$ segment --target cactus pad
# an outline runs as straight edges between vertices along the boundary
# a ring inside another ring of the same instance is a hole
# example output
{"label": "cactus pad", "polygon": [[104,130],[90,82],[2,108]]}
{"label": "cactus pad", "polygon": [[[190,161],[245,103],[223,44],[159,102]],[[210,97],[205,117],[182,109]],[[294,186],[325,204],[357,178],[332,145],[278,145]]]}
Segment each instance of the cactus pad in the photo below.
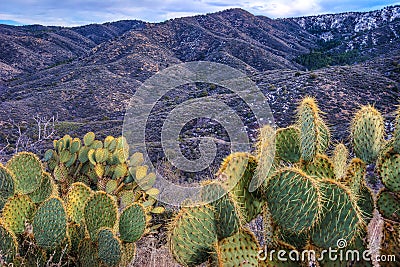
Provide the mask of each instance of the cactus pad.
{"label": "cactus pad", "polygon": [[347,162],[349,154],[348,150],[344,144],[340,143],[335,146],[335,148],[333,154],[333,162],[335,175],[337,180],[341,179],[345,174],[347,167]]}
{"label": "cactus pad", "polygon": [[145,230],[146,226],[146,215],[144,209],[142,205],[137,203],[134,203],[124,209],[120,217],[119,224],[119,231],[121,240],[125,242],[134,242],[138,240],[143,234]]}
{"label": "cactus pad", "polygon": [[92,195],[92,191],[89,187],[84,184],[80,182],[76,182],[78,183],[73,183],[70,188],[67,195],[67,204],[66,208],[68,216],[72,221],[78,224],[80,224],[83,218],[84,208],[87,201],[90,197]]}
{"label": "cactus pad", "polygon": [[102,191],[98,191],[91,196],[87,201],[84,210],[84,217],[87,229],[89,233],[90,237],[93,241],[97,240],[97,235],[99,230],[104,227],[113,228],[116,222],[118,213],[116,204],[113,198],[109,195]]}
{"label": "cactus pad", "polygon": [[386,188],[390,190],[391,191],[400,193],[400,154],[394,154],[390,155],[390,153],[387,153],[383,158],[381,163],[379,167],[378,168],[378,173],[379,173]]}
{"label": "cactus pad", "polygon": [[311,161],[314,157],[318,151],[318,127],[317,123],[318,119],[318,113],[319,111],[314,99],[307,96],[301,103],[298,108],[298,123],[300,131],[300,146],[301,158],[306,161]]}
{"label": "cactus pad", "polygon": [[316,225],[312,231],[311,238],[314,244],[322,248],[337,247],[337,243],[339,239],[343,239],[347,241],[348,244],[352,243],[359,232],[364,222],[361,216],[361,212],[356,204],[356,200],[350,191],[343,185],[331,179],[323,179],[321,182],[321,188],[324,194],[326,201],[324,204],[324,210],[326,210],[320,222]]}
{"label": "cactus pad", "polygon": [[228,237],[236,233],[239,229],[241,225],[241,217],[240,213],[239,208],[233,200],[229,193],[218,183],[209,183],[202,188],[201,195],[202,201],[209,204],[214,207],[218,239],[220,240],[224,238]]}
{"label": "cactus pad", "polygon": [[217,243],[217,236],[213,208],[207,205],[194,207],[182,208],[180,211],[175,217],[170,226],[169,237],[169,244],[170,250],[175,260],[179,263],[185,266],[196,266],[207,260]]}
{"label": "cactus pad", "polygon": [[382,147],[384,138],[384,120],[381,114],[374,107],[370,106],[363,106],[356,114],[352,122],[351,127],[351,132],[354,149],[356,156],[361,159],[368,164],[376,160]]}
{"label": "cactus pad", "polygon": [[379,211],[383,216],[385,218],[393,221],[400,222],[400,198],[394,194],[386,190],[381,190],[383,191],[380,191],[377,197],[377,207]]}
{"label": "cactus pad", "polygon": [[307,174],[315,177],[322,178],[328,178],[333,179],[335,178],[334,167],[334,166],[331,160],[325,155],[321,154],[317,154],[313,160],[308,162],[304,162],[303,169]]}
{"label": "cactus pad", "polygon": [[14,175],[15,181],[14,180],[15,191],[24,194],[30,193],[36,190],[40,186],[42,178],[43,167],[38,157],[32,153],[25,152],[21,152],[12,157],[6,164],[6,168]]}
{"label": "cactus pad", "polygon": [[276,133],[276,156],[284,161],[288,162],[295,163],[300,161],[300,131],[296,126],[292,126],[282,129],[278,129]]}
{"label": "cactus pad", "polygon": [[98,251],[95,243],[92,242],[90,238],[86,238],[81,241],[79,245],[78,254],[79,266],[90,267],[97,267],[100,265],[98,257]]}
{"label": "cactus pad", "polygon": [[55,248],[59,246],[66,237],[67,229],[67,217],[63,203],[61,199],[55,197],[49,199],[42,204],[38,209],[34,217],[32,225],[33,227],[33,233],[36,241],[39,246],[45,248]]}
{"label": "cactus pad", "polygon": [[258,256],[259,246],[256,238],[252,232],[246,229],[241,229],[239,232],[232,236],[228,237],[224,239],[219,242],[217,248],[218,266],[222,266],[226,267],[231,266],[258,266]]}
{"label": "cactus pad", "polygon": [[260,188],[250,193],[250,185],[254,176],[255,170],[257,166],[257,163],[254,157],[247,153],[238,152],[230,155],[223,162],[217,174],[220,178],[224,187],[229,191],[233,199],[238,205],[245,221],[245,222],[249,222],[259,215],[261,212],[264,201],[261,197],[261,192]]}
{"label": "cactus pad", "polygon": [[296,232],[301,232],[309,230],[314,225],[318,222],[322,212],[322,195],[317,181],[298,169],[291,168],[289,169],[284,169],[276,173],[270,180],[265,191],[265,195],[269,209],[275,222],[285,229]]}
{"label": "cactus pad", "polygon": [[14,179],[10,171],[8,171],[0,162],[0,210],[2,209],[8,198],[13,196],[14,194]]}
{"label": "cactus pad", "polygon": [[7,263],[12,263],[14,258],[17,253],[18,244],[17,241],[16,237],[12,231],[10,230],[0,221],[0,260],[4,260],[6,264]]}
{"label": "cactus pad", "polygon": [[24,195],[16,195],[13,197],[8,199],[3,209],[2,214],[4,224],[14,233],[17,234],[24,232],[25,228],[25,223],[31,219],[33,214],[35,210],[35,205],[28,196]]}
{"label": "cactus pad", "polygon": [[39,203],[44,201],[51,196],[52,192],[53,194],[54,184],[52,178],[50,174],[44,171],[41,184],[34,192],[28,194],[28,195],[34,203]]}
{"label": "cactus pad", "polygon": [[115,266],[117,266],[121,260],[122,252],[122,245],[120,241],[117,237],[115,237],[111,229],[107,228],[104,228],[99,231],[98,236],[98,255],[100,260],[108,266],[110,267]]}

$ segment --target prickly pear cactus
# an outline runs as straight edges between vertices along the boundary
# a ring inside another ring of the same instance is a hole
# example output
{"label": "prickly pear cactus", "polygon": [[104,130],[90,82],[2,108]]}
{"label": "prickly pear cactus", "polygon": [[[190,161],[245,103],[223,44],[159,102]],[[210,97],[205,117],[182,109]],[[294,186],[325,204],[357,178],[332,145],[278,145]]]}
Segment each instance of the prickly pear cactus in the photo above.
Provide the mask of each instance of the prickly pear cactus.
{"label": "prickly pear cactus", "polygon": [[4,206],[4,205],[9,197],[12,197],[14,194],[14,183],[13,181],[14,179],[10,171],[8,171],[0,162],[0,211]]}
{"label": "prickly pear cactus", "polygon": [[55,185],[52,178],[50,174],[46,172],[44,172],[42,176],[42,180],[40,185],[36,190],[31,193],[27,194],[34,203],[40,203],[44,201],[50,197],[53,193],[55,190]]}
{"label": "prickly pear cactus", "polygon": [[95,243],[89,238],[84,238],[80,243],[78,251],[78,258],[79,266],[84,267],[97,267],[100,265],[98,251]]}
{"label": "prickly pear cactus", "polygon": [[40,247],[48,249],[58,247],[66,237],[67,229],[67,217],[63,202],[60,198],[54,197],[44,202],[38,209],[33,219],[33,232],[36,242]]}
{"label": "prickly pear cactus", "polygon": [[87,201],[91,196],[93,192],[92,191],[88,186],[83,183],[78,182],[73,184],[72,185],[69,190],[67,196],[67,204],[66,208],[68,216],[72,221],[78,224],[80,224],[84,216],[84,211],[85,205]]}
{"label": "prickly pear cactus", "polygon": [[319,117],[318,115],[319,111],[317,104],[313,98],[308,97],[303,99],[301,103],[298,108],[298,126],[300,130],[300,148],[301,158],[306,161],[311,161],[315,156],[319,150],[319,129],[318,125]]}
{"label": "prickly pear cactus", "polygon": [[14,262],[13,261],[13,260],[17,253],[18,246],[17,239],[14,233],[4,225],[0,220],[0,261],[3,260],[6,264]]}
{"label": "prickly pear cactus", "polygon": [[140,239],[144,232],[146,227],[146,222],[145,211],[143,205],[137,203],[133,203],[122,211],[119,221],[119,231],[121,240],[125,242],[134,242]]}
{"label": "prickly pear cactus", "polygon": [[351,133],[354,150],[356,156],[368,164],[372,163],[376,160],[383,145],[384,137],[384,120],[381,114],[374,107],[367,105],[369,106],[362,106],[360,110],[356,114],[351,124]]}
{"label": "prickly pear cactus", "polygon": [[215,223],[214,212],[213,208],[208,205],[201,205],[203,206],[189,207],[183,207],[175,217],[170,225],[169,236],[169,244],[170,250],[175,260],[179,263],[185,266],[196,266],[206,261],[212,253],[217,243],[217,231]]}
{"label": "prickly pear cactus", "polygon": [[323,209],[322,205],[323,201],[323,196],[320,189],[319,182],[298,169],[292,168],[286,168],[276,173],[269,182],[265,191],[265,197],[270,211],[275,222],[285,229],[295,232],[300,232],[307,231],[312,227],[319,222]]}
{"label": "prickly pear cactus", "polygon": [[113,228],[116,222],[118,212],[116,204],[114,199],[109,195],[102,191],[98,191],[91,196],[87,201],[84,210],[84,218],[87,229],[90,237],[93,241],[97,240],[98,231],[104,227]]}
{"label": "prickly pear cactus", "polygon": [[236,203],[233,199],[230,194],[220,183],[214,182],[210,182],[203,187],[201,194],[202,201],[210,204],[214,208],[215,214],[215,219],[217,230],[218,239],[220,240],[230,236],[237,232],[241,226],[242,220],[239,206]]}
{"label": "prickly pear cactus", "polygon": [[120,240],[114,234],[110,228],[104,228],[99,231],[98,238],[98,255],[101,262],[111,267],[116,266],[120,263],[122,255],[122,245]]}
{"label": "prickly pear cactus", "polygon": [[256,238],[253,233],[249,230],[242,228],[239,232],[234,235],[221,240],[216,247],[217,265],[218,266],[258,266],[258,257],[259,245]]}
{"label": "prickly pear cactus", "polygon": [[385,218],[393,221],[400,222],[400,197],[396,194],[384,189],[379,192],[379,193],[377,197],[377,207],[379,211],[382,215]]}
{"label": "prickly pear cactus", "polygon": [[362,217],[361,211],[357,205],[356,199],[349,189],[340,183],[332,179],[323,179],[321,182],[321,188],[325,197],[324,208],[325,212],[321,218],[320,222],[312,229],[311,239],[314,244],[322,248],[328,249],[329,247],[336,248],[339,239],[344,239],[349,245],[353,242],[357,236],[360,230],[364,227],[365,223]]}
{"label": "prickly pear cactus", "polygon": [[24,194],[30,193],[36,190],[40,186],[42,179],[43,167],[39,159],[35,154],[26,152],[20,152],[12,157],[6,164],[6,168],[12,173],[14,178],[15,191]]}
{"label": "prickly pear cactus", "polygon": [[300,153],[300,130],[295,126],[289,126],[289,127],[276,130],[276,157],[286,162],[295,163],[300,161],[301,154]]}
{"label": "prickly pear cactus", "polygon": [[400,193],[400,154],[386,153],[382,158],[380,161],[380,165],[378,167],[378,172],[381,177],[384,184],[386,188],[393,192]]}
{"label": "prickly pear cactus", "polygon": [[265,202],[261,197],[261,190],[259,187],[254,191],[250,191],[250,187],[257,165],[256,159],[251,155],[247,153],[238,153],[234,153],[228,156],[223,162],[217,175],[221,180],[224,186],[230,193],[234,201],[239,205],[244,221],[249,222],[259,215]]}
{"label": "prickly pear cactus", "polygon": [[35,205],[28,196],[24,195],[15,195],[11,198],[9,198],[4,207],[2,212],[2,216],[4,224],[15,234],[19,234],[25,232],[25,223],[30,221],[35,211]]}
{"label": "prickly pear cactus", "polygon": [[313,160],[308,162],[302,162],[302,169],[309,175],[319,178],[328,178],[333,179],[335,178],[334,167],[333,163],[332,162],[329,158],[328,156],[321,154],[317,154]]}
{"label": "prickly pear cactus", "polygon": [[336,180],[340,180],[345,174],[347,167],[347,163],[349,155],[348,149],[346,147],[343,143],[338,143],[335,147],[332,160],[333,160],[334,171],[336,178]]}

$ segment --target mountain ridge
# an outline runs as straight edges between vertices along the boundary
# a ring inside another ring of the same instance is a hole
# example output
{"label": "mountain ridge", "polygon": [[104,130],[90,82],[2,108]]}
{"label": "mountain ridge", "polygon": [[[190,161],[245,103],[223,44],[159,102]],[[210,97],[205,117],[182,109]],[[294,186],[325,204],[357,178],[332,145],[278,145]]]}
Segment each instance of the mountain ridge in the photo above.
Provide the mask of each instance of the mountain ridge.
{"label": "mountain ridge", "polygon": [[[208,61],[226,64],[247,73],[257,84],[270,101],[277,123],[281,126],[290,124],[286,110],[294,109],[297,99],[309,95],[322,99],[321,105],[327,114],[328,119],[335,128],[335,121],[348,122],[349,114],[360,104],[374,102],[384,112],[392,113],[391,106],[398,103],[400,63],[400,21],[398,17],[384,21],[376,20],[376,27],[355,32],[357,16],[360,21],[369,14],[374,18],[384,13],[398,14],[400,5],[369,13],[361,13],[345,20],[339,30],[321,27],[328,24],[335,15],[322,15],[318,17],[275,19],[254,15],[242,9],[232,9],[210,14],[174,19],[159,23],[150,23],[139,21],[124,21],[99,25],[95,24],[74,28],[35,26],[0,26],[0,91],[0,125],[4,126],[0,132],[0,144],[7,140],[15,141],[18,134],[8,120],[30,123],[34,114],[48,117],[57,114],[60,121],[60,127],[72,135],[80,135],[86,131],[95,131],[101,135],[120,134],[126,105],[136,89],[149,77],[174,64],[193,61]],[[164,99],[167,106],[174,104],[174,99],[188,98],[204,94],[213,94],[212,90],[201,85],[185,87],[181,95],[171,95]],[[250,118],[243,118],[250,123],[249,131],[256,131],[257,125],[251,124]],[[346,99],[340,110],[335,97]],[[333,135],[339,141],[342,137],[344,128]],[[325,40],[329,30],[332,36],[332,40]],[[351,15],[338,14],[338,19]],[[301,18],[306,20],[302,28]],[[359,97],[352,98],[353,93]]]}

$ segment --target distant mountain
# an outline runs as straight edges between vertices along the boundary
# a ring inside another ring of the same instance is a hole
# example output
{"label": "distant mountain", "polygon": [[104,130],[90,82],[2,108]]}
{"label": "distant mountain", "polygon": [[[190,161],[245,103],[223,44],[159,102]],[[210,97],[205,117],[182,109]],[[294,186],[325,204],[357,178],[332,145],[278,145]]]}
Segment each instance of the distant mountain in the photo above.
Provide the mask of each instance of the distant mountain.
{"label": "distant mountain", "polygon": [[[210,14],[169,20],[161,23],[149,23],[138,21],[123,21],[70,28],[34,25],[30,26],[0,26],[0,125],[8,125],[9,117],[15,121],[31,121],[33,114],[49,115],[57,113],[61,122],[59,126],[60,134],[81,134],[86,131],[92,130],[104,135],[120,133],[126,104],[140,84],[153,74],[173,64],[199,60],[224,63],[247,73],[259,86],[269,99],[277,123],[281,126],[291,124],[290,118],[298,100],[305,95],[312,95],[317,97],[333,129],[335,138],[340,139],[347,135],[344,128],[337,129],[338,122],[348,123],[350,115],[359,104],[371,102],[384,112],[390,113],[398,103],[400,83],[400,5],[371,12],[334,14],[297,18],[275,19],[253,15],[241,9],[233,9]],[[195,97],[200,92],[209,94],[211,89],[198,85],[188,87],[179,94],[170,95],[167,107],[175,99]],[[0,131],[0,144],[6,135],[13,132],[4,126]],[[162,105],[159,112],[161,117],[166,110]],[[255,126],[249,122],[253,137]]]}

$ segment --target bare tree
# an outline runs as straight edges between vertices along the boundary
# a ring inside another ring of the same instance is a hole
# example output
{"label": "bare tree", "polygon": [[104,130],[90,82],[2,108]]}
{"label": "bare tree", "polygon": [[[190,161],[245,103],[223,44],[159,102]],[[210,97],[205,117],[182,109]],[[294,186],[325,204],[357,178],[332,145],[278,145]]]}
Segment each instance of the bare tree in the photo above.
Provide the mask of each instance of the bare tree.
{"label": "bare tree", "polygon": [[37,114],[32,119],[36,122],[35,125],[37,136],[33,137],[29,136],[29,131],[25,128],[26,122],[24,121],[16,122],[10,118],[9,122],[12,126],[17,132],[17,139],[14,146],[14,153],[18,153],[20,151],[32,151],[37,152],[37,146],[44,141],[51,140],[55,137],[56,133],[56,126],[58,122],[58,114],[54,115],[49,118],[45,116],[41,116]]}

